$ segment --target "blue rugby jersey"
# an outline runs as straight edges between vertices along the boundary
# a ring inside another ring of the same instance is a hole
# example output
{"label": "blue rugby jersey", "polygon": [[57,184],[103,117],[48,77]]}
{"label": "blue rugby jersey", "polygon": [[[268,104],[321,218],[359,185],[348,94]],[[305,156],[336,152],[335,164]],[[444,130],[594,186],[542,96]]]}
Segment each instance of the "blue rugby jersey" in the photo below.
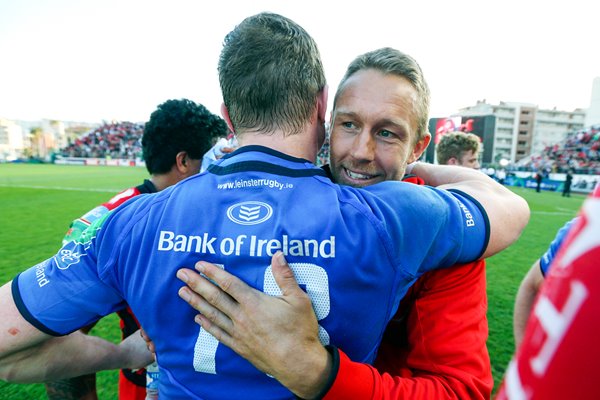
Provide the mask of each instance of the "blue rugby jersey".
{"label": "blue rugby jersey", "polygon": [[372,362],[387,322],[394,315],[399,301],[416,278],[426,271],[476,259],[486,248],[489,231],[486,216],[477,203],[464,194],[399,182],[385,182],[362,190],[333,184],[322,170],[305,160],[294,158],[261,146],[245,146],[220,160],[205,173],[190,178],[157,194],[137,196],[89,228],[79,242],[66,244],[54,257],[23,272],[13,281],[13,293],[20,313],[39,329],[54,335],[66,334],[128,304],[154,342],[161,371],[160,394],[163,399],[293,399],[292,394],[275,380],[260,372],[200,328],[193,320],[196,312],[177,296],[182,283],[175,277],[176,270],[182,267],[192,268],[197,260],[204,260],[219,264],[255,288],[274,295],[280,293],[269,267],[271,257],[278,249],[283,251],[300,284],[310,296],[320,325],[321,340],[343,349],[354,361]]}
{"label": "blue rugby jersey", "polygon": [[546,276],[550,269],[552,263],[569,231],[572,225],[577,221],[579,217],[576,217],[571,220],[567,222],[564,226],[560,228],[555,237],[551,243],[549,247],[540,259],[540,268],[543,276]]}

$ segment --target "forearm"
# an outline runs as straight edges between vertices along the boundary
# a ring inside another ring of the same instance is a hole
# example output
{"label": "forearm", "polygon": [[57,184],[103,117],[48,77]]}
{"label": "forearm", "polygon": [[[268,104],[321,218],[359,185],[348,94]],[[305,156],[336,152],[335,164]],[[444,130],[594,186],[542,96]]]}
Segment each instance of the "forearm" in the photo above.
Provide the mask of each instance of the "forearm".
{"label": "forearm", "polygon": [[423,373],[414,377],[408,369],[405,375],[393,375],[381,372],[370,365],[351,361],[344,353],[340,351],[339,358],[338,371],[332,384],[322,400],[339,400],[351,398],[357,400],[388,400],[405,399],[442,400],[474,399],[483,400],[490,397],[483,395],[490,390],[471,390],[479,384],[473,381],[466,384],[461,380],[445,374]]}
{"label": "forearm", "polygon": [[518,348],[523,338],[528,318],[536,295],[531,291],[519,291],[516,298],[514,307],[513,324],[514,339],[515,343],[515,348]]}
{"label": "forearm", "polygon": [[529,317],[540,286],[543,281],[543,276],[540,271],[539,260],[533,264],[533,265],[521,283],[518,290],[514,306],[513,321],[513,325],[515,344],[515,348],[518,348],[523,338]]}
{"label": "forearm", "polygon": [[53,338],[42,343],[4,357],[0,365],[0,378],[14,383],[31,383],[68,378],[99,371],[129,367],[132,361],[126,349],[98,337],[85,335],[78,331],[68,336]]}

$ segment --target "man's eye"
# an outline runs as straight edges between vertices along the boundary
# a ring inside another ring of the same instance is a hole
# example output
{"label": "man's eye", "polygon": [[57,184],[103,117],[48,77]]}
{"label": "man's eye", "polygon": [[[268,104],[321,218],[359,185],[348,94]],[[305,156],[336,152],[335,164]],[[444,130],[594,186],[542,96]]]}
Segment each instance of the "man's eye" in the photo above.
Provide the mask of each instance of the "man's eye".
{"label": "man's eye", "polygon": [[386,130],[383,130],[379,132],[379,135],[384,138],[390,138],[394,136],[395,135],[391,132]]}
{"label": "man's eye", "polygon": [[343,127],[348,128],[354,128],[354,126],[355,126],[353,122],[343,122],[342,125]]}

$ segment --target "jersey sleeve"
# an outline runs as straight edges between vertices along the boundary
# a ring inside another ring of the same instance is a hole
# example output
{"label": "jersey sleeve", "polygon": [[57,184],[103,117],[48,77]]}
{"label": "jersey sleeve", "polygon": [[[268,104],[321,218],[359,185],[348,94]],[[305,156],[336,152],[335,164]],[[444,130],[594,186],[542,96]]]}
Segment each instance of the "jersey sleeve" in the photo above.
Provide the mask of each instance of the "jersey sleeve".
{"label": "jersey sleeve", "polygon": [[55,336],[68,334],[104,316],[122,308],[126,305],[117,290],[103,278],[97,264],[97,234],[111,214],[107,214],[85,230],[79,239],[65,244],[56,255],[21,273],[13,280],[12,289],[17,307],[25,319],[41,331]]}
{"label": "jersey sleeve", "polygon": [[549,271],[552,262],[569,231],[572,225],[577,221],[578,217],[576,217],[569,221],[558,231],[556,236],[551,243],[547,250],[540,259],[540,268],[543,275],[546,276]]}
{"label": "jersey sleeve", "polygon": [[384,182],[363,189],[374,194],[376,199],[370,206],[373,212],[383,223],[382,229],[387,233],[394,264],[402,267],[403,271],[417,277],[430,270],[448,267],[455,264],[471,262],[480,258],[486,249],[489,239],[489,221],[485,211],[478,201],[462,191],[454,190],[449,191],[426,186],[419,186],[402,182]]}

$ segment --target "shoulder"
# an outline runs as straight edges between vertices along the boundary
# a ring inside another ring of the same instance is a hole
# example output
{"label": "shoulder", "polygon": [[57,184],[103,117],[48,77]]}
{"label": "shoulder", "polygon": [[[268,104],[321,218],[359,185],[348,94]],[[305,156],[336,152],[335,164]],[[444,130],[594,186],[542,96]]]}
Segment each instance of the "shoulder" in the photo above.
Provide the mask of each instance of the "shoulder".
{"label": "shoulder", "polygon": [[113,197],[105,203],[102,205],[109,210],[115,209],[128,200],[140,194],[140,190],[136,187],[132,187],[124,190]]}

